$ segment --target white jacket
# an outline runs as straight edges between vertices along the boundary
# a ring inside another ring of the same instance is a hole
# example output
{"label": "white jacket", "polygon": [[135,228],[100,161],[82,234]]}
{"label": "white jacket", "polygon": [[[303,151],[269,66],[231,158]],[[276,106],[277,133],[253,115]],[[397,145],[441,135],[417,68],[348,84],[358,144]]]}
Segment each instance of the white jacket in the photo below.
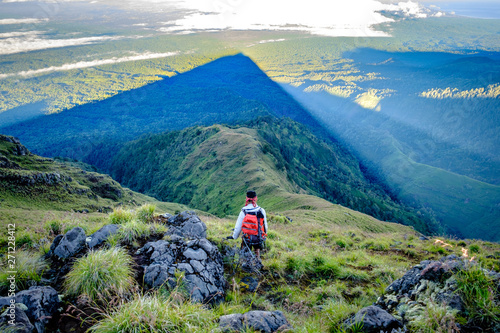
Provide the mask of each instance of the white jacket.
{"label": "white jacket", "polygon": [[260,209],[264,217],[264,227],[266,234],[268,229],[266,213],[264,209],[258,206],[254,207],[253,204],[249,203],[249,204],[242,208],[242,209],[239,214],[235,227],[233,234],[233,239],[237,239],[239,236],[242,230],[242,225],[245,214],[242,210],[246,210],[248,212],[255,212],[259,210]]}

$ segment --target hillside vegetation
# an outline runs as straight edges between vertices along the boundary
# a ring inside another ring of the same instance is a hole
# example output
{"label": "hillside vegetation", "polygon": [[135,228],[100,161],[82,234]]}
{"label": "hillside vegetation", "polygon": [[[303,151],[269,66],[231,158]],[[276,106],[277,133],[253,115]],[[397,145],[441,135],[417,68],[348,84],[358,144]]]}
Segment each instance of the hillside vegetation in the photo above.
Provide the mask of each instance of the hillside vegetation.
{"label": "hillside vegetation", "polygon": [[291,120],[268,117],[257,119],[242,126],[232,127],[217,125],[210,127],[195,127],[180,131],[147,136],[139,140],[128,143],[119,151],[111,167],[111,173],[114,178],[133,189],[166,201],[178,202],[220,216],[237,214],[241,206],[242,197],[248,188],[254,188],[270,209],[285,210],[298,208],[314,210],[325,205],[318,197],[373,216],[382,220],[391,221],[413,226],[419,231],[429,234],[440,232],[439,225],[425,209],[420,211],[404,205],[391,197],[386,189],[366,178],[355,158],[334,142],[318,139],[305,126]]}
{"label": "hillside vegetation", "polygon": [[276,83],[271,80],[248,58],[242,55],[232,55],[195,68],[191,71],[158,81],[133,90],[123,92],[102,101],[81,105],[57,114],[52,114],[2,128],[2,132],[16,137],[38,154],[51,157],[62,156],[80,160],[96,166],[105,171],[109,169],[108,161],[121,146],[125,142],[135,139],[144,134],[163,132],[167,130],[177,130],[196,125],[211,125],[220,123],[233,124],[266,115],[285,116],[319,127],[312,117]]}
{"label": "hillside vegetation", "polygon": [[[83,170],[74,162],[66,163],[34,155],[16,139],[10,136],[0,135],[0,219],[3,225],[14,223],[20,232],[16,235],[28,243],[41,238],[40,233],[44,223],[50,224],[51,220],[63,219],[69,223],[74,224],[76,220],[97,221],[115,208],[124,205],[131,207],[139,206],[145,203],[157,204],[160,209],[179,211],[186,208],[182,205],[166,203],[162,203],[152,198],[123,187],[107,175]],[[1,242],[5,242],[7,236],[3,234]]]}
{"label": "hillside vegetation", "polygon": [[[296,332],[355,332],[346,329],[345,322],[362,308],[373,304],[390,284],[423,259],[439,259],[454,253],[468,263],[470,258],[462,256],[468,251],[480,268],[500,271],[500,246],[495,243],[472,240],[444,239],[437,241],[423,237],[410,226],[380,221],[372,217],[309,194],[299,184],[315,183],[314,173],[326,172],[335,166],[338,177],[326,178],[339,185],[342,180],[348,190],[366,200],[379,199],[385,210],[390,210],[394,202],[384,201],[381,190],[355,178],[352,174],[359,174],[346,156],[332,150],[330,146],[314,137],[300,125],[289,120],[258,119],[250,126],[232,128],[225,126],[199,127],[144,138],[151,146],[140,154],[128,176],[136,180],[152,179],[152,184],[168,177],[148,172],[155,167],[145,162],[160,155],[165,165],[179,166],[168,171],[171,176],[182,175],[174,185],[182,187],[185,179],[198,186],[198,191],[185,186],[179,193],[196,204],[204,202],[213,213],[226,207],[226,193],[212,193],[208,184],[214,184],[238,193],[255,182],[260,204],[267,209],[269,228],[266,247],[262,254],[263,270],[257,273],[243,271],[235,253],[240,241],[225,240],[225,236],[231,234],[236,218],[229,207],[225,219],[199,211],[199,215],[207,227],[207,239],[220,250],[224,258],[224,277],[227,283],[221,303],[209,305],[193,304],[182,283],[174,289],[164,286],[154,290],[146,286],[140,271],[139,249],[148,241],[173,241],[163,213],[174,213],[187,208],[183,205],[160,202],[122,187],[107,176],[90,171],[92,167],[73,161],[63,163],[33,155],[13,137],[0,136],[1,221],[15,224],[16,252],[9,257],[15,257],[16,291],[20,293],[31,286],[50,286],[64,296],[52,316],[39,319],[51,330],[63,332],[113,332],[119,327],[146,332],[217,332],[220,316],[255,310],[282,311]],[[467,302],[465,310],[459,313],[443,306],[419,302],[419,317],[407,323],[408,332],[428,332],[445,327],[483,328],[492,333],[500,315],[498,295],[492,288],[494,281],[478,269],[463,272],[461,295]],[[65,261],[50,256],[52,243],[74,229],[88,236],[110,223],[119,228],[98,248]],[[310,157],[311,148],[324,159],[336,159],[336,164],[322,164],[314,160],[306,173],[299,162]],[[277,146],[271,145],[273,136],[280,137],[292,151],[280,156]],[[9,286],[6,272],[0,276],[0,293],[4,296]],[[238,208],[243,204],[244,194],[227,201]],[[104,212],[112,208],[110,213],[91,213],[99,205]],[[6,268],[8,255],[3,255],[1,265]],[[304,178],[293,181],[294,173],[301,173]],[[232,168],[221,168],[219,158]],[[75,213],[76,206],[89,213]],[[290,156],[298,161],[291,165]],[[230,155],[238,159],[225,160]]]}

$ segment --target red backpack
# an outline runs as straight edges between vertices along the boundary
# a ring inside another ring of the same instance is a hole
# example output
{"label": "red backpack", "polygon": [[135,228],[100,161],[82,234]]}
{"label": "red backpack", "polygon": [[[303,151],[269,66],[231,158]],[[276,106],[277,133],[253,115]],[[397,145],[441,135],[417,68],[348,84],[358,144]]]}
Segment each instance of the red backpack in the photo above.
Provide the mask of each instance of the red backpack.
{"label": "red backpack", "polygon": [[264,224],[264,216],[260,209],[255,212],[247,212],[244,208],[243,210],[245,215],[242,226],[242,231],[247,238],[249,238],[249,235],[253,235],[258,236],[259,240],[261,241],[266,239],[267,235],[265,231]]}

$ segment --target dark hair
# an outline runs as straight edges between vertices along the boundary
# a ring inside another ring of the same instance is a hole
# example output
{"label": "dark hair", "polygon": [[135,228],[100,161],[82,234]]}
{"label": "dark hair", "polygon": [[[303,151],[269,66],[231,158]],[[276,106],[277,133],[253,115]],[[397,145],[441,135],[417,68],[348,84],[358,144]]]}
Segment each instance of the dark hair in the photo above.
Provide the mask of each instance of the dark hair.
{"label": "dark hair", "polygon": [[255,198],[257,196],[255,191],[247,191],[247,195],[246,193],[247,198]]}

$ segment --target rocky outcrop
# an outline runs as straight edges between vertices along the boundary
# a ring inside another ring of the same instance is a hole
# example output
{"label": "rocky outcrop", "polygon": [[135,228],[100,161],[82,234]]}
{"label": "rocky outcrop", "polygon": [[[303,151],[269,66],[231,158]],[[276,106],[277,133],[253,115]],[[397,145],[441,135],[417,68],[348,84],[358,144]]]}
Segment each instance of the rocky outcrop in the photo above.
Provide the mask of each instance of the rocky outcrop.
{"label": "rocky outcrop", "polygon": [[24,310],[27,310],[27,307],[23,304],[16,304],[11,307],[6,309],[0,316],[0,331],[3,332],[29,333],[33,332],[35,328],[31,323]]}
{"label": "rocky outcrop", "polygon": [[460,313],[464,311],[464,303],[457,291],[457,283],[454,274],[465,267],[466,261],[462,258],[452,255],[437,261],[426,260],[415,266],[411,269],[401,278],[395,281],[387,287],[384,295],[379,298],[376,303],[377,305],[393,314],[397,319],[405,323],[410,322],[422,314],[427,305],[431,303],[445,306],[448,310]]}
{"label": "rocky outcrop", "polygon": [[174,216],[169,215],[163,215],[163,220],[169,227],[168,234],[186,238],[206,238],[206,226],[193,211],[184,211],[179,214]]}
{"label": "rocky outcrop", "polygon": [[117,233],[120,226],[115,224],[109,224],[111,225],[106,225],[94,233],[86,239],[88,247],[92,249],[99,246],[105,242],[110,236]]}
{"label": "rocky outcrop", "polygon": [[172,288],[176,286],[177,281],[176,272],[183,272],[185,284],[190,294],[192,302],[217,302],[222,301],[226,284],[224,276],[222,257],[217,247],[206,239],[206,226],[194,212],[185,211],[175,216],[167,215],[160,216],[160,221],[167,224],[169,228],[167,235],[170,239],[147,243],[137,253],[146,258],[142,261],[147,263],[144,267],[144,281],[146,285],[154,288],[166,285]]}
{"label": "rocky outcrop", "polygon": [[233,314],[220,317],[219,322],[219,326],[222,332],[242,332],[251,329],[255,331],[268,333],[275,332],[282,332],[293,329],[288,322],[284,315],[281,311],[250,311],[244,314]]}
{"label": "rocky outcrop", "polygon": [[205,238],[196,239],[189,241],[173,235],[170,241],[163,240],[147,243],[140,251],[148,258],[150,263],[144,267],[144,280],[145,284],[151,287],[159,287],[165,284],[172,288],[176,286],[176,271],[184,272],[184,282],[190,294],[192,301],[209,303],[222,301],[226,282],[224,276],[222,258],[218,249]]}
{"label": "rocky outcrop", "polygon": [[54,240],[52,244],[48,253],[48,256],[54,256],[60,259],[67,259],[74,256],[85,248],[86,241],[86,237],[85,232],[81,227],[75,227],[64,235],[58,235]]}
{"label": "rocky outcrop", "polygon": [[[15,314],[15,324],[20,330],[20,332],[33,332],[33,324],[38,333],[45,333],[45,327],[52,317],[56,312],[60,305],[59,296],[54,288],[47,286],[35,286],[17,293],[15,298],[6,297],[0,298],[0,304],[4,306],[8,304],[10,305],[0,319],[0,329],[4,322],[11,320],[10,314]],[[11,300],[15,300],[15,305],[11,306]]]}
{"label": "rocky outcrop", "polygon": [[29,155],[31,154],[27,148],[23,145],[20,142],[18,138],[10,136],[2,135],[0,133],[0,140],[8,142],[14,144],[14,150],[11,152],[15,155],[22,156]]}

